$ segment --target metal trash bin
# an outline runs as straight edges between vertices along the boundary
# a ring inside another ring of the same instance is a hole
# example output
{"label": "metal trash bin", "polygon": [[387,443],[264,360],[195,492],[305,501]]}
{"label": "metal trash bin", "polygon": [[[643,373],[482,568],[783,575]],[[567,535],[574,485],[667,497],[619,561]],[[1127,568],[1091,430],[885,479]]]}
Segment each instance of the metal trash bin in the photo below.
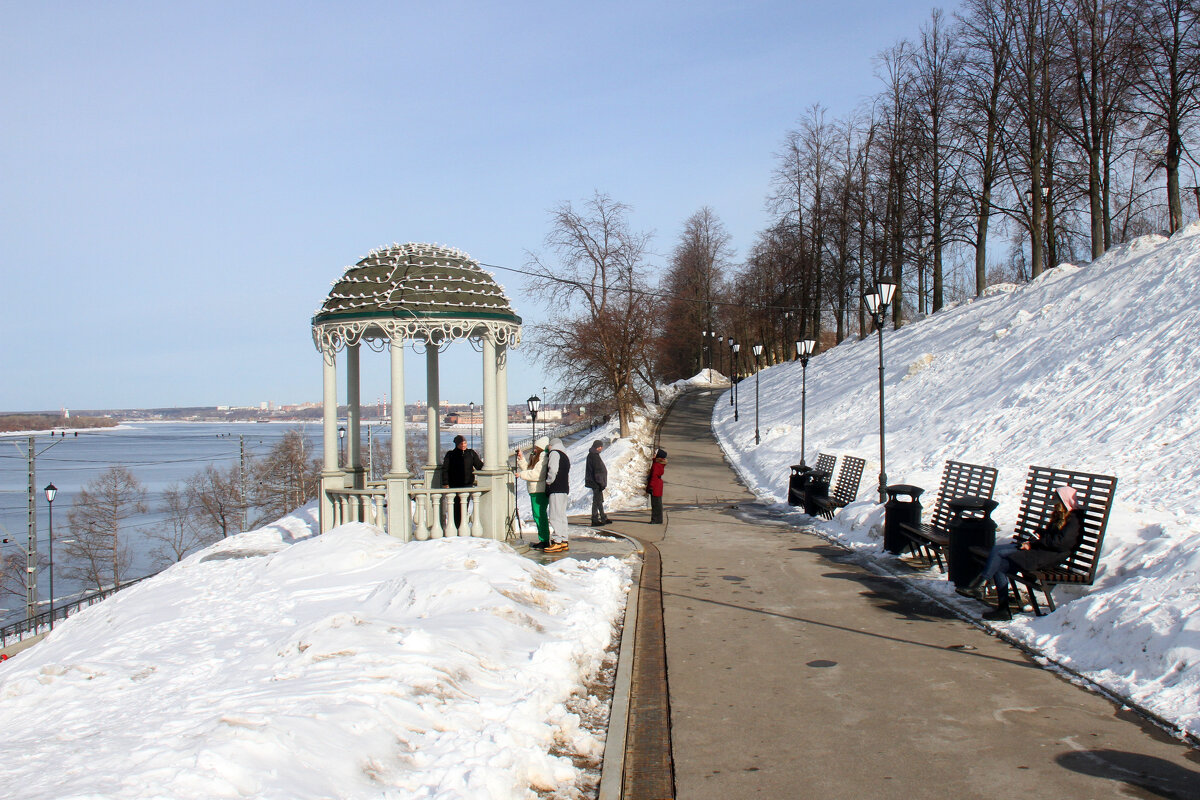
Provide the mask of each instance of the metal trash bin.
{"label": "metal trash bin", "polygon": [[[901,531],[901,525],[919,527],[923,508],[918,497],[924,492],[920,487],[906,484],[895,484],[885,487],[889,498],[885,504],[885,514],[883,544],[885,551],[899,556],[909,545],[911,540]],[[900,499],[905,495],[908,499]]]}
{"label": "metal trash bin", "polygon": [[970,550],[974,547],[988,552],[994,544],[997,526],[989,515],[998,505],[997,501],[971,496],[952,499],[949,504],[951,518],[948,525],[949,543],[947,556],[948,578],[961,588],[968,585],[981,574],[985,562]]}
{"label": "metal trash bin", "polygon": [[788,496],[788,504],[792,506],[802,506],[804,502],[804,495],[811,479],[813,468],[807,465],[802,464],[791,466],[792,473],[789,479]]}
{"label": "metal trash bin", "polygon": [[822,509],[816,503],[816,498],[827,499],[829,495],[829,489],[831,474],[823,471],[814,470],[809,473],[809,480],[803,496],[803,504],[805,512],[811,516],[817,516]]}

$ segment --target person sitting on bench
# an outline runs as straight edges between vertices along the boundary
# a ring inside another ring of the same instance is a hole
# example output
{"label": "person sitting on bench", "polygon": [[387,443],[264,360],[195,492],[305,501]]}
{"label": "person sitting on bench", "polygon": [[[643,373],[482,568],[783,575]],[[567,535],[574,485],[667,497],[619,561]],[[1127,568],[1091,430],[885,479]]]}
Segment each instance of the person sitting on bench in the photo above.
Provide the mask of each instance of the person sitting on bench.
{"label": "person sitting on bench", "polygon": [[1005,621],[1012,619],[1009,603],[1009,575],[1021,571],[1035,571],[1052,567],[1066,559],[1078,546],[1081,538],[1083,510],[1075,489],[1069,486],[1059,486],[1054,489],[1054,508],[1050,521],[1040,530],[1035,538],[1020,543],[996,544],[991,550],[982,572],[972,583],[956,590],[961,594],[981,599],[983,587],[989,581],[994,581],[997,591],[997,605],[995,610],[984,614],[984,620]]}

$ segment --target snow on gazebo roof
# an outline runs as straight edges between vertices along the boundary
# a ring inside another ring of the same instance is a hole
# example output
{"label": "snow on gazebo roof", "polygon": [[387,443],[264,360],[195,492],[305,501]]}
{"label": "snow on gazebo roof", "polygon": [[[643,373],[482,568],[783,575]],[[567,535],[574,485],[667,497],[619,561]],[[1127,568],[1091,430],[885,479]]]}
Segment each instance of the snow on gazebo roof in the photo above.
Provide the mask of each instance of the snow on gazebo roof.
{"label": "snow on gazebo roof", "polygon": [[518,344],[522,319],[515,314],[501,286],[467,254],[457,249],[434,244],[409,242],[375,249],[343,272],[312,319],[314,341],[320,350],[323,344],[334,349],[365,340],[369,343],[397,338],[420,339],[439,346],[454,339],[493,336],[497,344]]}

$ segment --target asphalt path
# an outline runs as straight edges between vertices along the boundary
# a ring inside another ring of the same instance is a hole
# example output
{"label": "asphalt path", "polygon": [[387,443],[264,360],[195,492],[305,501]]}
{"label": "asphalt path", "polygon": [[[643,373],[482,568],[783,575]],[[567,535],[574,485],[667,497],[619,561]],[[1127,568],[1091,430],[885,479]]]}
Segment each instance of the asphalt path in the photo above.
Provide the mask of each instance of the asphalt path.
{"label": "asphalt path", "polygon": [[621,514],[615,528],[655,545],[661,557],[661,596],[674,796],[691,800],[746,798],[911,798],[915,797],[1200,798],[1200,753],[1133,713],[1044,669],[1020,651],[890,577],[871,571],[869,561],[830,544],[810,531],[786,524],[757,502],[738,481],[711,433],[711,410],[718,393],[698,392],[680,397],[662,426],[660,444],[669,452],[665,496],[667,524],[650,526],[647,515]]}

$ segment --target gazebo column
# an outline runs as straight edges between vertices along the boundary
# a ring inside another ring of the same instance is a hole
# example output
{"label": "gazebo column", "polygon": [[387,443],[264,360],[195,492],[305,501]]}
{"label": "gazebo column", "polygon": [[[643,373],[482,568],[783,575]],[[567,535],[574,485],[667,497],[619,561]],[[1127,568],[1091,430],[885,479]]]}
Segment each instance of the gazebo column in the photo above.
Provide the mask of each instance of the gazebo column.
{"label": "gazebo column", "polygon": [[505,511],[505,533],[516,538],[519,532],[516,527],[516,499],[515,456],[510,457],[508,421],[508,409],[507,365],[508,351],[507,344],[497,345],[496,406],[496,420],[498,428],[498,450],[502,464],[505,469],[505,483],[504,494],[506,498]]}
{"label": "gazebo column", "polygon": [[506,519],[509,505],[507,487],[509,471],[503,459],[500,442],[501,438],[499,430],[502,418],[499,400],[497,347],[492,332],[485,332],[483,339],[483,452],[484,469],[476,472],[479,485],[488,487],[489,491],[483,496],[480,508],[481,521],[485,537],[504,541],[507,535]]}
{"label": "gazebo column", "polygon": [[365,471],[362,464],[360,423],[361,417],[360,390],[360,342],[347,346],[347,420],[346,443],[346,488],[365,489]]}
{"label": "gazebo column", "polygon": [[393,336],[389,344],[391,367],[391,443],[392,465],[391,470],[386,477],[387,533],[403,541],[411,540],[411,521],[409,491],[409,475],[407,469],[404,382],[404,341]]}
{"label": "gazebo column", "polygon": [[425,470],[425,484],[427,488],[436,488],[441,486],[440,463],[440,421],[439,352],[437,344],[427,339],[426,348],[427,416],[427,456]]}
{"label": "gazebo column", "polygon": [[323,363],[323,467],[321,475],[321,484],[319,516],[321,533],[325,533],[333,527],[333,504],[328,495],[328,490],[345,488],[344,477],[338,465],[337,402],[336,352],[333,346],[326,344],[321,347]]}

